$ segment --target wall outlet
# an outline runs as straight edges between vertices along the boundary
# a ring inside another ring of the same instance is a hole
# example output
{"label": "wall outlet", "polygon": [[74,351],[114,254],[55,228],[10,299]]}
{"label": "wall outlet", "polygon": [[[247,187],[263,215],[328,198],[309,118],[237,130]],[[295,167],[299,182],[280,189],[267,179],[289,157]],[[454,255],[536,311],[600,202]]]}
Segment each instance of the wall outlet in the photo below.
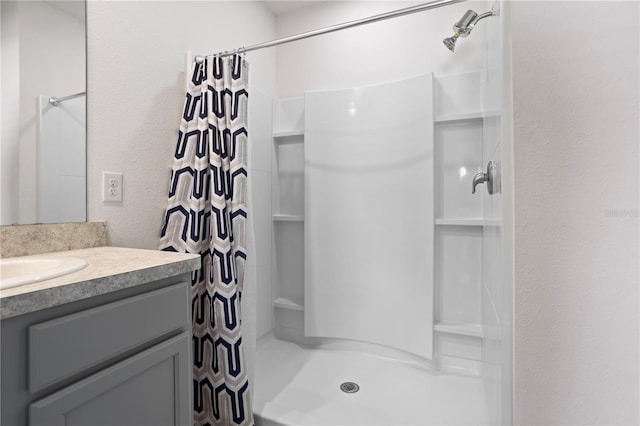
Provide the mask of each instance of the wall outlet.
{"label": "wall outlet", "polygon": [[122,173],[110,172],[103,172],[103,185],[102,202],[122,202],[123,181],[123,177]]}

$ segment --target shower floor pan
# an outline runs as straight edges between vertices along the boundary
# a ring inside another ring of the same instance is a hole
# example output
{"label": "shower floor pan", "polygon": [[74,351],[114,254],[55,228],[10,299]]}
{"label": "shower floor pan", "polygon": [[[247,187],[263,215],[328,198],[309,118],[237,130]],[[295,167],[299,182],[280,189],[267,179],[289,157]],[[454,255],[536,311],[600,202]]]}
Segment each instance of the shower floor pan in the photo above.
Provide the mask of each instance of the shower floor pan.
{"label": "shower floor pan", "polygon": [[[257,426],[329,425],[333,426],[360,425],[480,425],[489,424],[483,379],[446,374],[435,370],[353,350],[331,350],[302,347],[270,336],[260,340],[257,350],[254,386],[254,408]],[[346,382],[354,382],[360,387],[356,393],[346,393],[339,387]]]}

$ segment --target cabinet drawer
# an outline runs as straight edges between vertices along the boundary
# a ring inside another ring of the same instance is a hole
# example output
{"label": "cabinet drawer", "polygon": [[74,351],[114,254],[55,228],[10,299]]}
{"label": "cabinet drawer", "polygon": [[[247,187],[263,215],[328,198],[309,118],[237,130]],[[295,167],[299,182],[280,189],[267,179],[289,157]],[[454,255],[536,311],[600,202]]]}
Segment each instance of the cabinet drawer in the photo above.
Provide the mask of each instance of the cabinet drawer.
{"label": "cabinet drawer", "polygon": [[189,291],[187,282],[175,285],[66,316],[29,327],[29,389],[32,393],[135,348],[145,343],[174,331],[190,327],[189,300]]}

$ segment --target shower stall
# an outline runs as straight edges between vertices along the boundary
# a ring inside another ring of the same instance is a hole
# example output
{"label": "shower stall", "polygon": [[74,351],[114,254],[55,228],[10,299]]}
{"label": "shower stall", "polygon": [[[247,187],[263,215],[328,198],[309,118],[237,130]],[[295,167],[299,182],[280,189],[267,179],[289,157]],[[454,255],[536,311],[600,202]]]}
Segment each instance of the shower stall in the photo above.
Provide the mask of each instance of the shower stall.
{"label": "shower stall", "polygon": [[[507,94],[503,88],[507,27],[503,2],[469,2],[462,8],[487,9],[491,12],[459,14],[460,8],[440,7],[438,16],[454,25],[454,37],[437,44],[448,55],[441,64],[401,78],[378,80],[370,76],[365,82],[305,85],[303,95],[277,99],[253,88],[249,106],[251,190],[257,261],[257,345],[252,385],[254,411],[257,425],[360,425],[509,424],[511,420],[510,383],[510,285],[502,264],[509,224],[508,214],[503,213],[503,200],[509,198],[509,151],[501,142],[508,137]],[[474,47],[480,66],[466,70],[450,65]],[[452,54],[457,38],[466,36],[480,19],[491,17],[475,28],[473,35]],[[282,59],[297,52],[281,48]],[[334,35],[334,43],[349,34]]]}
{"label": "shower stall", "polygon": [[86,93],[82,92],[58,98],[49,96],[39,95],[37,102],[37,149],[38,153],[37,166],[38,186],[37,217],[38,223],[82,222],[86,220],[86,140],[85,127]]}

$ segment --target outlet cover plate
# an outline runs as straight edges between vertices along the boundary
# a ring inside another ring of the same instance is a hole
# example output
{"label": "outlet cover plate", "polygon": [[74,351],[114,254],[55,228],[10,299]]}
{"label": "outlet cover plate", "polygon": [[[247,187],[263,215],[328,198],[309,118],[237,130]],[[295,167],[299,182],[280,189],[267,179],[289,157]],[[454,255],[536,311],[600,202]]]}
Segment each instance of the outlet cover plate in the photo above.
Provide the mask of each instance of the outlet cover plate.
{"label": "outlet cover plate", "polygon": [[104,171],[103,174],[103,180],[102,185],[103,189],[102,194],[102,202],[122,202],[123,182],[123,178],[122,173],[114,172],[108,172]]}

